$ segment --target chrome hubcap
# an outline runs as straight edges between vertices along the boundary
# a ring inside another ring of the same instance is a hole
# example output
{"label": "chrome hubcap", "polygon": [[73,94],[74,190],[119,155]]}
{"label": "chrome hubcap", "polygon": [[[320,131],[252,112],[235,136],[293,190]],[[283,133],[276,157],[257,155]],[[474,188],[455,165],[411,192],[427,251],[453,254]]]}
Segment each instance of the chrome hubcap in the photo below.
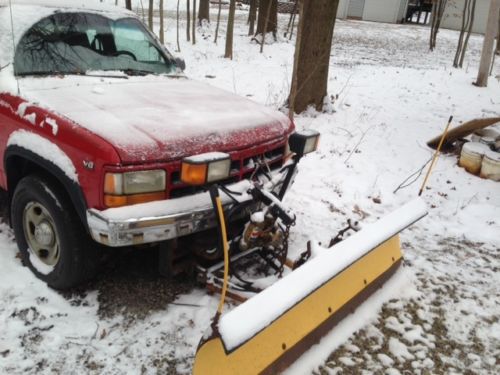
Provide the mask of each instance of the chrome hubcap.
{"label": "chrome hubcap", "polygon": [[47,265],[52,266],[56,265],[59,259],[60,254],[59,247],[59,243],[55,229],[54,221],[47,209],[37,202],[31,202],[26,205],[23,214],[23,226],[26,239],[30,250],[40,261]]}

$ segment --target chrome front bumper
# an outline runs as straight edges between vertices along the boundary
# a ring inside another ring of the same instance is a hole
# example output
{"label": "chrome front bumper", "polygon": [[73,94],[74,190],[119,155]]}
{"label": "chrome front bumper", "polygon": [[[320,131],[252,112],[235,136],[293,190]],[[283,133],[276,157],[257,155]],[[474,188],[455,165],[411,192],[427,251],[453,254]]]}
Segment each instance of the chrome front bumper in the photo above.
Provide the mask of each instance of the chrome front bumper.
{"label": "chrome front bumper", "polygon": [[[190,196],[175,199],[153,202],[118,208],[114,208],[102,211],[91,209],[87,210],[87,222],[91,235],[96,242],[112,247],[118,247],[158,242],[184,236],[216,227],[216,221],[208,191]],[[245,180],[234,184],[225,186],[231,191],[240,193],[242,195],[233,195],[243,207],[232,218],[233,220],[243,218],[256,210],[256,205],[247,191],[252,187],[251,181]],[[264,184],[264,188],[269,191],[278,192],[281,187],[286,173],[281,171],[273,174],[272,179]],[[225,210],[231,209],[236,204],[229,196],[221,191],[221,197]]]}

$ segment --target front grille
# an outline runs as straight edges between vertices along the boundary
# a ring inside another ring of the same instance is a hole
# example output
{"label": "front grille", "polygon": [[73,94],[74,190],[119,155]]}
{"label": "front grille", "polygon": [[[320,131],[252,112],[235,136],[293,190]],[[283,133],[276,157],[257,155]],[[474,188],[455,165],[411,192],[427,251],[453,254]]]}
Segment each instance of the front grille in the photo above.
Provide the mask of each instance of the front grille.
{"label": "front grille", "polygon": [[[252,153],[253,152],[247,150],[233,153],[230,153],[232,160],[230,174],[229,178],[219,183],[224,185],[234,183],[251,177],[257,165],[257,160],[264,160],[272,171],[281,168],[283,165],[285,153],[285,145],[282,144],[269,150]],[[182,183],[180,176],[180,170],[170,172],[168,198],[178,198],[202,192],[206,190],[208,186],[190,186]]]}

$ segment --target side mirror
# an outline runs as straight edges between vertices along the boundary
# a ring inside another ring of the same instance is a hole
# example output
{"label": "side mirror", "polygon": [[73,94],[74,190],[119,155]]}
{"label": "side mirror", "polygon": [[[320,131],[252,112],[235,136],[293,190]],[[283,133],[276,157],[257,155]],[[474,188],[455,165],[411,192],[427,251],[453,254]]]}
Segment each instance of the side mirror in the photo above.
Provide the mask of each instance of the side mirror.
{"label": "side mirror", "polygon": [[176,66],[183,71],[186,69],[186,65],[185,60],[179,57],[175,57],[174,61]]}

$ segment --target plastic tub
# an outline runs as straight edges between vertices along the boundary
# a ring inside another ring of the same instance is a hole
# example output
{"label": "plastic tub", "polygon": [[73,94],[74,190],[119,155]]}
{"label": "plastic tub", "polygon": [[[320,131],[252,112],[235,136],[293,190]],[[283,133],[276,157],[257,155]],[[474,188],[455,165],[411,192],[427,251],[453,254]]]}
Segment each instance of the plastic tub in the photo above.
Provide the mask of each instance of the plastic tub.
{"label": "plastic tub", "polygon": [[487,151],[490,151],[489,147],[483,143],[475,142],[468,142],[463,145],[459,162],[459,166],[465,168],[468,172],[476,175],[480,173],[482,166],[483,157]]}
{"label": "plastic tub", "polygon": [[491,140],[495,141],[496,139],[500,137],[500,132],[494,129],[486,128],[488,129],[481,129],[474,132],[471,137],[472,142],[482,142],[482,138],[486,138],[486,141],[491,141]]}
{"label": "plastic tub", "polygon": [[483,157],[480,175],[481,177],[489,179],[496,181],[500,181],[500,152],[496,152],[494,151],[488,150]]}

